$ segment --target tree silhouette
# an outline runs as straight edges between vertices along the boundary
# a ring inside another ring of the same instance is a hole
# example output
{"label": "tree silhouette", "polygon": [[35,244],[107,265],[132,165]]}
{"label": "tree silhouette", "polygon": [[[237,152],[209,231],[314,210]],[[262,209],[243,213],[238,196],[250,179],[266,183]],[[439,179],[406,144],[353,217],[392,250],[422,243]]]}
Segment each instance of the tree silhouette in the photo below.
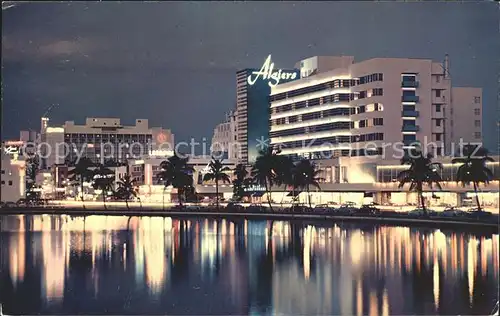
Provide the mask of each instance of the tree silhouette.
{"label": "tree silhouette", "polygon": [[85,210],[84,197],[84,185],[83,187],[84,182],[90,182],[93,178],[94,173],[90,168],[94,167],[94,163],[90,159],[86,157],[82,157],[74,164],[74,168],[68,172],[69,178],[72,183],[80,183],[80,190],[82,205]]}
{"label": "tree silhouette", "polygon": [[400,172],[397,177],[399,181],[399,188],[403,188],[406,183],[410,184],[409,191],[416,191],[419,196],[419,200],[425,215],[428,215],[423,196],[423,185],[426,184],[432,189],[434,183],[441,191],[440,183],[442,180],[437,170],[442,170],[442,163],[432,163],[432,156],[429,152],[426,156],[420,151],[412,151],[409,155],[405,155],[401,160],[401,165],[410,165],[409,169]]}
{"label": "tree silhouette", "polygon": [[486,162],[494,162],[493,158],[489,157],[487,149],[481,147],[477,149],[471,146],[466,146],[464,149],[464,157],[456,158],[452,159],[452,163],[460,163],[461,165],[458,169],[456,174],[457,182],[461,182],[464,187],[472,183],[474,189],[476,202],[477,203],[478,211],[481,211],[481,207],[477,191],[480,183],[488,184],[493,177],[492,171],[486,167]]}
{"label": "tree silhouette", "polygon": [[209,181],[214,180],[216,188],[216,203],[217,211],[219,208],[219,181],[222,181],[224,183],[230,183],[231,181],[229,176],[227,173],[231,169],[222,165],[222,160],[214,159],[213,157],[209,165],[209,172],[204,175],[203,181]]}

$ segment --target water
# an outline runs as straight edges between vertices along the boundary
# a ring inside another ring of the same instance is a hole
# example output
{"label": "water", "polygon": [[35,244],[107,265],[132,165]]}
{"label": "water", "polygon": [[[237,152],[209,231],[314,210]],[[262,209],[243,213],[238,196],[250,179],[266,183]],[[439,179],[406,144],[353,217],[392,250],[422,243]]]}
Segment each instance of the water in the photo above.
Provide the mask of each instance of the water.
{"label": "water", "polygon": [[[82,217],[40,215],[36,216],[0,216],[0,299],[5,314],[269,314],[375,315],[440,314],[488,314],[497,300],[499,235],[481,235],[431,229],[334,223],[205,219],[201,218],[183,219],[152,217],[90,216]],[[268,233],[272,225],[272,238]]]}

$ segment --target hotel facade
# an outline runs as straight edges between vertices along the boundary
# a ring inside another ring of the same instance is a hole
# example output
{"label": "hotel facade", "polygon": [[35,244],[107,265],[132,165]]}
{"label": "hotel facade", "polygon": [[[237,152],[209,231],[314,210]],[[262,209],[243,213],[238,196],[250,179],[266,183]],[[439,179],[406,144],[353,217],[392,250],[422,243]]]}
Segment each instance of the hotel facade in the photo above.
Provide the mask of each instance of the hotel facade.
{"label": "hotel facade", "polygon": [[[260,71],[266,70],[273,75],[284,74],[289,75],[281,77],[279,82],[283,83],[301,78],[298,69],[282,70],[280,69],[273,73],[273,69],[274,65],[269,56],[261,69],[244,69],[237,72],[236,77],[236,94],[237,98],[236,103],[236,136],[239,149],[238,159],[239,163],[248,164],[254,162],[258,154],[260,141],[266,141],[269,137],[269,128],[267,120],[263,118],[269,117],[269,96],[271,92],[270,78],[258,79],[252,82],[250,78]],[[266,69],[266,62],[269,67]]]}
{"label": "hotel facade", "polygon": [[463,143],[481,142],[482,114],[482,90],[478,88],[464,88],[452,87],[447,56],[444,64],[424,59],[376,58],[355,63],[352,56],[337,57],[313,57],[299,62],[302,78],[292,82],[284,83],[272,88],[270,98],[270,116],[269,125],[271,146],[282,148],[282,154],[317,159],[325,157],[360,157],[373,156],[389,159],[401,154],[404,149],[414,147],[418,144],[432,147],[435,157],[455,152],[461,138]]}

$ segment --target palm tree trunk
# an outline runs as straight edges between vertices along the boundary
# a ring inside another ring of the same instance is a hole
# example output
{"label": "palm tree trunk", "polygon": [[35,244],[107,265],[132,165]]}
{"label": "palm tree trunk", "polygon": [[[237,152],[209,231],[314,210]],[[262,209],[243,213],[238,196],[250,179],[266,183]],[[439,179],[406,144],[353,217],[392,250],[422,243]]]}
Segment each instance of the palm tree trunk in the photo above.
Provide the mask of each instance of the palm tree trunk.
{"label": "palm tree trunk", "polygon": [[266,179],[265,181],[265,187],[268,199],[268,202],[271,212],[274,212],[272,207],[271,198],[270,188],[268,187],[268,183]]}
{"label": "palm tree trunk", "polygon": [[106,194],[105,196],[106,191],[104,190],[103,189],[102,194],[104,209],[107,210],[106,201]]}
{"label": "palm tree trunk", "polygon": [[481,211],[481,207],[478,195],[477,188],[477,183],[475,182],[473,182],[473,184],[475,195],[476,202],[478,207],[478,211]]}
{"label": "palm tree trunk", "polygon": [[182,208],[183,207],[182,202],[182,198],[183,190],[182,188],[178,188],[178,199],[180,208]]}
{"label": "palm tree trunk", "polygon": [[130,209],[129,206],[128,202],[128,198],[125,199],[127,209],[129,210]]}
{"label": "palm tree trunk", "polygon": [[163,201],[162,202],[162,209],[164,212],[165,208],[165,194],[166,186],[164,186],[162,197]]}
{"label": "palm tree trunk", "polygon": [[219,200],[218,185],[218,181],[216,177],[215,181],[216,189],[216,206],[218,212],[219,210]]}
{"label": "palm tree trunk", "polygon": [[81,199],[83,208],[85,209],[84,199],[83,184],[83,180],[82,178],[80,182],[81,188]]}
{"label": "palm tree trunk", "polygon": [[306,189],[307,189],[308,201],[310,208],[312,209],[311,199],[310,192],[310,188],[309,184],[307,184]]}

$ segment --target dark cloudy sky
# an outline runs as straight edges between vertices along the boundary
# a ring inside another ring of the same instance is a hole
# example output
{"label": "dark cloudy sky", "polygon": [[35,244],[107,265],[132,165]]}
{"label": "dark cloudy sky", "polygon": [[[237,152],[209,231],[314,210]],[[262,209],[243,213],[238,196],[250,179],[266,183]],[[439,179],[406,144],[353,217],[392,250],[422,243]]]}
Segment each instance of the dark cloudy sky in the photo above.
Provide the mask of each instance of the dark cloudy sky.
{"label": "dark cloudy sky", "polygon": [[363,2],[233,2],[107,3],[26,3],[2,11],[2,32],[3,138],[17,138],[19,129],[39,129],[39,118],[50,104],[59,104],[48,116],[55,125],[70,119],[82,124],[86,116],[107,117],[120,117],[124,123],[132,123],[135,118],[148,118],[152,125],[172,128],[177,140],[211,138],[213,128],[235,104],[235,70],[248,67],[259,67],[270,52],[277,67],[291,67],[300,59],[316,55],[354,55],[357,61],[373,57],[405,57],[430,58],[440,61],[449,52],[453,82],[457,86],[478,86],[484,89],[484,132],[487,147],[494,149],[497,143],[497,86],[499,41],[498,4],[491,2],[427,2],[423,3]]}

